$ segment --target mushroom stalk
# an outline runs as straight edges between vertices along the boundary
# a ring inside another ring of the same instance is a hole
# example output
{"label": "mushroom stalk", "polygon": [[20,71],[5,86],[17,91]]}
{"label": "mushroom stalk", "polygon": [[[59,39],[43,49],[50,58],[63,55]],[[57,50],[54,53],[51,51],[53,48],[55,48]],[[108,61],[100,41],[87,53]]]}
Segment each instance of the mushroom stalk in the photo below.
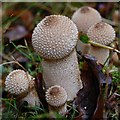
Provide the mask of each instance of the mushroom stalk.
{"label": "mushroom stalk", "polygon": [[62,115],[65,115],[67,111],[67,104],[66,103],[58,107],[56,107],[49,105],[49,111],[54,111]]}
{"label": "mushroom stalk", "polygon": [[31,82],[29,85],[28,91],[26,96],[23,98],[22,97],[22,101],[27,101],[29,106],[40,106],[40,102],[37,92],[35,88],[35,83],[36,82],[32,81]]}
{"label": "mushroom stalk", "polygon": [[87,54],[89,50],[90,44],[86,44],[79,40],[78,41],[76,47],[77,52],[78,51],[80,51],[84,54]]}
{"label": "mushroom stalk", "polygon": [[56,85],[60,85],[60,86],[64,87],[68,95],[68,99],[67,99],[68,101],[72,100],[76,97],[76,93],[82,88],[82,83],[81,83],[79,67],[77,61],[77,57],[75,49],[69,56],[67,56],[63,59],[51,61],[45,60],[42,61],[43,71],[43,76],[45,83],[47,89],[52,86],[56,84]]}
{"label": "mushroom stalk", "polygon": [[[108,58],[109,56],[109,49],[107,49],[99,47],[94,46],[90,46],[88,53],[89,54],[96,57],[98,61],[98,63],[100,63],[104,64]],[[103,55],[103,53],[104,53],[104,54]]]}

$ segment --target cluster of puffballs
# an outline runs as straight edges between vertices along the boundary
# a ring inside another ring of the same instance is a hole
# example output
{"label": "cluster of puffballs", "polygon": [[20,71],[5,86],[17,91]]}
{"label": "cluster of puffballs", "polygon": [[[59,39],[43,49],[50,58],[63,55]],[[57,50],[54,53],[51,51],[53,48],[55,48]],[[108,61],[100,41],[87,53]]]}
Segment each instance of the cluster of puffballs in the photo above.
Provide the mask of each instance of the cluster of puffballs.
{"label": "cluster of puffballs", "polygon": [[[84,54],[88,54],[92,55],[96,57],[99,63],[103,64],[109,56],[109,49],[102,48],[88,44],[82,43],[78,38],[78,33],[81,32],[87,35],[93,41],[99,43],[103,45],[109,45],[115,38],[115,32],[111,25],[103,22],[100,13],[93,8],[85,6],[79,9],[73,14],[72,19],[62,15],[53,15],[47,16],[43,19],[38,24],[35,28],[32,35],[32,44],[35,50],[39,55],[43,57],[42,64],[43,70],[43,74],[44,86],[46,93],[45,97],[49,107],[49,111],[55,111],[63,115],[67,112],[67,102],[74,100],[78,91],[83,88],[77,57],[76,48]],[[40,101],[36,92],[34,78],[26,72],[22,70],[13,70],[6,78],[5,85],[7,90],[12,94],[20,95],[25,94],[22,100],[26,100],[30,106],[40,105]]]}

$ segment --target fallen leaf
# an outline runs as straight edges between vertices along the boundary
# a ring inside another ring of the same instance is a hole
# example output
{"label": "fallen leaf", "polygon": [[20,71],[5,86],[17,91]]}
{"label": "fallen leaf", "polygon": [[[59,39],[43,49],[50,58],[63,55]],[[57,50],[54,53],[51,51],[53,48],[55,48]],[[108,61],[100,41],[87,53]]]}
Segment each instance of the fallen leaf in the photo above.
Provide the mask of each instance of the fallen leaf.
{"label": "fallen leaf", "polygon": [[34,26],[33,23],[34,18],[32,12],[28,10],[25,10],[23,14],[21,16],[22,21],[25,26],[30,30],[32,30]]}
{"label": "fallen leaf", "polygon": [[8,38],[10,43],[13,41],[20,39],[24,37],[28,34],[28,32],[25,28],[24,26],[19,25],[11,28],[9,28],[9,30],[4,34],[4,38]]}
{"label": "fallen leaf", "polygon": [[11,16],[14,17],[12,16],[17,16],[23,11],[21,10],[9,10],[11,9],[7,10],[6,9],[5,14],[11,17]]}
{"label": "fallen leaf", "polygon": [[89,55],[84,55],[82,56],[85,62],[84,63],[83,68],[81,72],[81,77],[83,84],[83,89],[79,90],[78,94],[77,92],[77,97],[74,102],[80,112],[80,114],[78,118],[76,117],[78,119],[89,119],[87,120],[91,119],[96,109],[99,95],[100,93],[100,81],[102,81],[100,80],[105,81],[101,79],[106,79],[105,78],[104,75],[101,70],[100,68],[101,68],[96,62],[97,60],[93,57]]}

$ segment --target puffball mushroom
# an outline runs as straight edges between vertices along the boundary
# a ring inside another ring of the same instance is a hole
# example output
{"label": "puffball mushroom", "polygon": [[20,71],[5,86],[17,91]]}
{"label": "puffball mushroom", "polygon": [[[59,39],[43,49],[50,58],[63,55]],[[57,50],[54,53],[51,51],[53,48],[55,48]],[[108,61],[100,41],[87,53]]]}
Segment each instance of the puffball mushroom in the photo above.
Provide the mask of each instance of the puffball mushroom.
{"label": "puffball mushroom", "polygon": [[34,84],[35,86],[34,78],[31,77],[33,76],[31,76],[26,72],[22,70],[18,69],[19,70],[14,70],[7,75],[5,82],[5,87],[9,93],[10,92],[12,94],[17,95],[22,97],[22,100],[20,101],[26,100],[30,106],[40,105],[39,104],[39,100]]}
{"label": "puffball mushroom", "polygon": [[[108,45],[112,42],[114,41],[115,37],[115,32],[112,26],[108,24],[103,22],[98,22],[100,23],[95,24],[89,28],[87,34],[91,41],[92,40],[94,42],[99,43],[103,45]],[[99,63],[104,64],[104,63],[107,59],[109,55],[109,50],[104,48],[102,48],[95,46],[91,46],[89,50],[89,54],[90,54],[96,57],[97,58]]]}
{"label": "puffball mushroom", "polygon": [[66,107],[67,103],[66,105],[67,98],[67,94],[64,88],[60,86],[56,85],[55,85],[51,87],[46,91],[46,95],[44,96],[46,96],[46,100],[49,105],[49,109],[50,111],[54,111],[59,113],[63,115],[67,112],[67,105]]}
{"label": "puffball mushroom", "polygon": [[[88,29],[93,25],[96,23],[100,22],[101,20],[102,22],[102,18],[99,12],[93,8],[86,6],[79,8],[78,10],[74,12],[72,16],[72,20],[76,25],[78,29],[78,31],[83,33],[86,34],[87,34]],[[79,40],[77,43],[77,47],[76,45],[77,51],[80,51],[85,54],[88,52],[90,44],[89,46],[89,44],[85,44]]]}
{"label": "puffball mushroom", "polygon": [[78,38],[78,31],[76,25],[67,17],[60,15],[52,15],[45,17],[37,26],[34,30],[32,36],[32,42],[33,46],[37,53],[43,57],[44,59],[42,62],[43,72],[43,76],[45,83],[46,89],[54,85],[59,85],[65,89],[68,95],[68,99],[66,100],[72,100],[76,97],[76,93],[82,88],[82,83],[80,77],[80,73],[75,48]]}
{"label": "puffball mushroom", "polygon": [[72,16],[72,20],[76,25],[79,31],[80,32],[84,32],[82,33],[86,34],[89,28],[90,27],[96,23],[101,22],[99,21],[103,21],[102,20],[101,16],[99,12],[93,8],[86,6],[79,8],[77,11],[76,10]]}

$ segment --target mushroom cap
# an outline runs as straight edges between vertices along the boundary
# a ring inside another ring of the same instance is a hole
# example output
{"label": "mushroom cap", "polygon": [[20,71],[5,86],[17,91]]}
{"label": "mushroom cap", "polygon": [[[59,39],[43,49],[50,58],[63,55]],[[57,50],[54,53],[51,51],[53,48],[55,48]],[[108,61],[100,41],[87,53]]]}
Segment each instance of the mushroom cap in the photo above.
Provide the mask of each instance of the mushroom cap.
{"label": "mushroom cap", "polygon": [[15,70],[13,71],[6,77],[5,84],[6,89],[12,94],[16,94],[17,95],[27,91],[29,86],[29,76],[25,71],[21,70]]}
{"label": "mushroom cap", "polygon": [[94,24],[99,22],[103,20],[102,19],[101,16],[99,12],[93,8],[86,6],[79,8],[77,11],[76,10],[72,16],[72,19],[73,21],[76,25],[80,33],[81,32],[82,32],[86,34],[88,29],[90,28],[88,27],[90,27]]}
{"label": "mushroom cap", "polygon": [[47,59],[59,59],[64,57],[71,53],[71,51],[75,48],[78,38],[78,31],[76,25],[74,24],[72,20],[71,20],[67,17],[60,15],[52,15],[45,17],[37,26],[34,30],[32,36],[32,44],[37,53],[43,57]]}
{"label": "mushroom cap", "polygon": [[115,32],[112,26],[108,24],[103,22],[98,22],[100,23],[95,24],[89,28],[87,34],[90,39],[91,40],[98,43],[105,45],[109,45],[110,43],[114,41],[115,37]]}
{"label": "mushroom cap", "polygon": [[64,103],[65,105],[65,103],[67,99],[67,94],[64,88],[60,86],[56,85],[55,85],[51,87],[46,91],[46,99],[49,105],[56,107],[62,106]]}

